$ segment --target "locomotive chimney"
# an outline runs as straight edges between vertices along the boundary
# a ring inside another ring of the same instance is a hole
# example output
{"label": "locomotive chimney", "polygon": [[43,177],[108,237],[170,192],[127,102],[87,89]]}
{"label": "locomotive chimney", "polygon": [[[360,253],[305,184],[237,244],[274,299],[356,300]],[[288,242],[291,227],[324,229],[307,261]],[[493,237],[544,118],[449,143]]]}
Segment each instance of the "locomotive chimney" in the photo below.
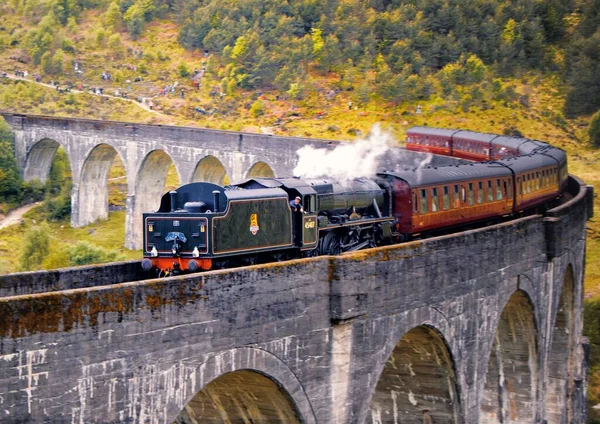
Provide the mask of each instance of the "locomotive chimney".
{"label": "locomotive chimney", "polygon": [[174,212],[176,209],[176,199],[177,191],[173,190],[174,191],[170,191],[170,194],[171,212]]}
{"label": "locomotive chimney", "polygon": [[215,213],[219,211],[219,197],[220,193],[218,190],[214,190],[212,193],[214,197],[214,211]]}

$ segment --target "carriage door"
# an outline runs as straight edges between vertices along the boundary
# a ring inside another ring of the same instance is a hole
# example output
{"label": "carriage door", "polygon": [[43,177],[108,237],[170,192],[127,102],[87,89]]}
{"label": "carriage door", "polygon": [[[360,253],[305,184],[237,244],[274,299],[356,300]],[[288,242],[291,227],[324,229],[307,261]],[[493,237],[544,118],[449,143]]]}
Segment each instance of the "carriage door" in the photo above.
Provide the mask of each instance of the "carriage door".
{"label": "carriage door", "polygon": [[303,230],[303,236],[302,241],[303,247],[308,247],[312,248],[316,246],[318,239],[317,213],[316,206],[316,195],[313,194],[309,195],[304,195],[303,200],[304,210],[302,232]]}

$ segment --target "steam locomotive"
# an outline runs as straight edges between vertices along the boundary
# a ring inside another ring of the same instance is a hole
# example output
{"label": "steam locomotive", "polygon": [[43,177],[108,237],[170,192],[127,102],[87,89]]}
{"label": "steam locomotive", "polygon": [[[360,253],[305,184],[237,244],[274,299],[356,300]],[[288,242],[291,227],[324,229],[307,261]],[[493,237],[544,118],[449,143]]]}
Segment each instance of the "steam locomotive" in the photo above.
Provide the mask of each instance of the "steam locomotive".
{"label": "steam locomotive", "polygon": [[[197,182],[185,185],[163,196],[158,212],[144,214],[144,258],[141,265],[147,270],[155,269],[161,274],[188,272],[306,256],[327,255],[405,241],[421,236],[477,223],[490,222],[538,208],[561,196],[567,182],[567,164],[565,152],[542,142],[529,139],[415,126],[407,132],[407,149],[442,154],[473,160],[483,160],[487,162],[389,172],[380,172],[373,178],[359,178],[344,182],[329,178],[313,179],[285,178],[253,178],[226,187],[206,182]],[[289,202],[300,196],[304,213],[293,212]]]}

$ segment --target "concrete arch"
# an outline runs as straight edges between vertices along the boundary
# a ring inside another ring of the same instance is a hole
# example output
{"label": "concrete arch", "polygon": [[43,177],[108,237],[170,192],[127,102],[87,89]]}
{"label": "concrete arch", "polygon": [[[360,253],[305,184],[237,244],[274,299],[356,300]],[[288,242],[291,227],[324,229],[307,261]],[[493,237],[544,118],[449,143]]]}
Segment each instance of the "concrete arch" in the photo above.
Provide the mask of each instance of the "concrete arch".
{"label": "concrete arch", "polygon": [[[297,378],[287,365],[276,356],[264,350],[256,348],[238,348],[228,350],[210,358],[192,373],[186,385],[186,392],[193,395],[175,398],[183,400],[183,403],[175,402],[168,405],[164,422],[187,422],[182,420],[174,421],[183,417],[194,418],[198,423],[225,422],[244,422],[267,423],[271,422],[316,424],[316,418],[304,389]],[[201,414],[213,414],[208,416]]]}
{"label": "concrete arch", "polygon": [[[159,208],[161,198],[164,193],[168,170],[174,162],[170,156],[163,150],[153,150],[146,155],[141,164],[137,173],[135,188],[135,198],[132,217],[133,221],[130,225],[133,233],[132,238],[135,244],[134,248],[140,248],[142,245],[142,232],[143,228],[142,215],[145,212],[151,212],[155,211]],[[176,163],[175,166],[179,181],[181,181],[181,176]]]}
{"label": "concrete arch", "polygon": [[221,185],[228,185],[231,181],[226,169],[221,161],[214,156],[208,155],[199,161],[193,173],[191,181],[194,182],[202,181],[209,182]]}
{"label": "concrete arch", "polygon": [[[57,141],[48,138],[44,138],[31,146],[27,153],[23,174],[24,181],[38,180],[43,183],[47,182],[54,156],[60,145]],[[71,159],[69,156],[69,162],[72,169]]]}
{"label": "concrete arch", "polygon": [[479,423],[529,423],[534,422],[536,414],[536,400],[538,384],[538,363],[537,330],[533,304],[527,293],[521,290],[517,290],[511,296],[504,307],[496,330],[495,339],[491,350],[480,407]]}
{"label": "concrete arch", "polygon": [[546,391],[545,409],[547,424],[558,424],[572,421],[572,406],[570,400],[573,389],[573,380],[575,356],[574,351],[575,317],[575,279],[573,266],[569,263],[564,275],[562,287],[558,301],[557,311],[552,332],[552,342],[548,355],[548,383]]}
{"label": "concrete arch", "polygon": [[249,370],[240,370],[225,374],[210,383],[194,396],[181,412],[174,422],[184,424],[195,424],[215,422],[264,423],[301,424],[301,419],[293,403],[287,394],[275,381],[261,373]]}
{"label": "concrete arch", "polygon": [[462,419],[454,361],[449,348],[442,334],[432,327],[425,325],[420,325],[406,332],[394,348],[381,373],[369,405],[369,414],[366,422],[375,423],[463,423]]}
{"label": "concrete arch", "polygon": [[251,166],[248,170],[246,174],[246,178],[259,177],[275,177],[275,173],[272,167],[265,162],[258,161]]}
{"label": "concrete arch", "polygon": [[79,182],[76,195],[78,202],[73,202],[72,209],[77,218],[73,219],[77,226],[84,226],[99,220],[108,218],[108,176],[115,157],[119,155],[121,162],[125,162],[113,146],[106,144],[100,144],[93,147],[86,157],[80,172]]}

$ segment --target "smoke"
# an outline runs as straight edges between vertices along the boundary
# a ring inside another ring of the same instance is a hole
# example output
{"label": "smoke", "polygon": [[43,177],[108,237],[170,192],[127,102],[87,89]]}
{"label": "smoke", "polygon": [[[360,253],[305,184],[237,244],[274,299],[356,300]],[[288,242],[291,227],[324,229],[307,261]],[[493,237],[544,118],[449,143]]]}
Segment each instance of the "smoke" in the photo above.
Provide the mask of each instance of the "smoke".
{"label": "smoke", "polygon": [[341,181],[362,177],[372,177],[378,172],[385,170],[390,171],[401,171],[407,169],[418,169],[428,166],[432,161],[433,155],[429,153],[425,155],[407,151],[398,147],[396,140],[390,131],[384,131],[376,123],[366,138],[360,139],[353,142],[340,144],[333,149],[317,148],[310,146],[305,146],[296,151],[299,158],[298,164],[293,171],[294,176],[305,178],[331,177]]}
{"label": "smoke", "polygon": [[333,151],[325,148],[315,148],[311,146],[304,146],[297,151],[299,159],[298,164],[293,171],[293,175],[304,178],[332,177],[339,180],[347,180],[355,178],[373,176],[380,170],[380,158],[387,153],[389,153],[391,148],[396,145],[396,141],[389,131],[382,131],[379,125],[375,125],[367,137],[350,143],[339,144]]}

